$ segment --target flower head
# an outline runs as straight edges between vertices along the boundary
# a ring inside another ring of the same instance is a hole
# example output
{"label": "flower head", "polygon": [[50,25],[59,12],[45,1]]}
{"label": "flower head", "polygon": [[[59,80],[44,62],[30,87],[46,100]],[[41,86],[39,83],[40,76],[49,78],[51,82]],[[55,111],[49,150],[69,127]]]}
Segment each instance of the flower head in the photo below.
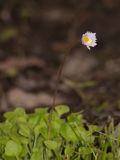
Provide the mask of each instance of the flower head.
{"label": "flower head", "polygon": [[82,40],[81,38],[82,42],[83,46],[84,44],[90,51],[90,47],[93,47],[97,45],[96,40],[97,40],[96,37],[96,33],[88,32],[86,32],[86,33],[82,35]]}

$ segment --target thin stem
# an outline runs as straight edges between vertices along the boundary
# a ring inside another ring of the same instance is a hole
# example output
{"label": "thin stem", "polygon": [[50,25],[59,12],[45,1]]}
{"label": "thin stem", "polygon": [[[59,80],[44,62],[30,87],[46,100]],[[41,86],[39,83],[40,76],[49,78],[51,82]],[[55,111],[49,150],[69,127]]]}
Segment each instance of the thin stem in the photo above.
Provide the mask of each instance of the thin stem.
{"label": "thin stem", "polygon": [[53,110],[56,102],[57,94],[59,86],[59,82],[61,78],[63,67],[66,60],[69,52],[66,52],[66,53],[63,58],[63,61],[60,66],[57,73],[57,76],[55,88],[53,99],[52,106],[52,108]]}
{"label": "thin stem", "polygon": [[68,47],[64,55],[63,60],[60,66],[59,67],[57,74],[57,77],[55,85],[56,83],[55,88],[53,99],[52,105],[52,109],[54,109],[56,101],[58,89],[59,87],[59,82],[61,78],[63,68],[69,53],[70,53],[73,48],[78,44],[78,40],[77,42],[71,43]]}
{"label": "thin stem", "polygon": [[68,56],[71,51],[78,43],[78,41],[76,42],[70,43],[70,44],[66,50],[65,54],[64,55],[63,60],[60,66],[59,67],[57,74],[57,76],[55,88],[53,99],[52,106],[50,112],[49,118],[48,133],[48,140],[50,137],[51,127],[52,115],[56,102],[57,95],[59,86],[59,82],[61,78],[63,68],[66,60]]}

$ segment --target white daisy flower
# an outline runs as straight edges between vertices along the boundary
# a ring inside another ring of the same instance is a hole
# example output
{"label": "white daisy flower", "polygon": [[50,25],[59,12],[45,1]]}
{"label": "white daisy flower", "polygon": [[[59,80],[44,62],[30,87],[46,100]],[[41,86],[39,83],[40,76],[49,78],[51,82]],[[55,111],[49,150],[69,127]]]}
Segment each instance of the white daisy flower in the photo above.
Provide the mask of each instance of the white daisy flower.
{"label": "white daisy flower", "polygon": [[83,46],[84,44],[90,51],[90,47],[95,47],[97,45],[96,40],[97,40],[96,37],[96,33],[88,32],[86,32],[86,33],[82,35],[82,40],[81,38],[82,42]]}

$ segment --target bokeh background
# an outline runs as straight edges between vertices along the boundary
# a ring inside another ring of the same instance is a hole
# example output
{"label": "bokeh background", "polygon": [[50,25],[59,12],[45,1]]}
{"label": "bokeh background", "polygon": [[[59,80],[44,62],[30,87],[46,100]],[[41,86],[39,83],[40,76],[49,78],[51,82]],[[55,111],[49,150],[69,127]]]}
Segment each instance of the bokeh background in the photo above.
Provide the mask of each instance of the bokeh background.
{"label": "bokeh background", "polygon": [[[37,107],[51,107],[55,88],[57,70],[63,60],[64,55],[66,51],[75,41],[79,41],[80,43],[71,50],[65,63],[59,85],[59,88],[56,100],[56,104],[65,104],[69,105],[72,111],[82,111],[86,119],[93,122],[102,123],[106,119],[111,116],[118,122],[120,118],[120,51],[120,0],[58,0],[54,1],[46,0],[0,0],[0,115],[9,110],[12,110],[18,106],[23,107],[29,112],[33,111]],[[98,45],[90,51],[84,46],[81,45],[81,35],[87,31],[96,32]]]}

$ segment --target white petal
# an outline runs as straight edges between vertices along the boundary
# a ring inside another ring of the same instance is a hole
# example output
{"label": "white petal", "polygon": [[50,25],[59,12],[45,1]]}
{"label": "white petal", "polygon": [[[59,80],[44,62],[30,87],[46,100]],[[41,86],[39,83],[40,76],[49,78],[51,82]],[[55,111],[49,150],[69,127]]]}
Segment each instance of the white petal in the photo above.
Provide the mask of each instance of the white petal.
{"label": "white petal", "polygon": [[86,46],[89,50],[90,50],[90,46]]}

